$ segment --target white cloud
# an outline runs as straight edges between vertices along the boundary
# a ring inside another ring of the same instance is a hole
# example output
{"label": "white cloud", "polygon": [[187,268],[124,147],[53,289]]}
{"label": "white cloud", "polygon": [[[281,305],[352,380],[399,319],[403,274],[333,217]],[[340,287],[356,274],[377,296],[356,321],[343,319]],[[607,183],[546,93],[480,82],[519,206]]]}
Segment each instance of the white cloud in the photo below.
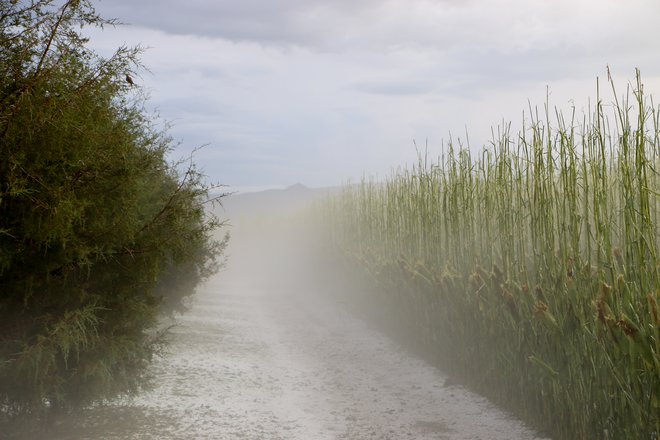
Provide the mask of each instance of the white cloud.
{"label": "white cloud", "polygon": [[100,8],[135,25],[94,34],[93,44],[104,52],[122,43],[148,45],[143,60],[153,74],[142,71],[137,80],[152,92],[151,105],[159,108],[163,117],[174,122],[173,135],[182,140],[181,155],[198,145],[211,144],[199,153],[200,162],[213,179],[236,185],[284,185],[302,180],[310,185],[335,184],[350,177],[359,178],[362,172],[386,174],[390,168],[414,158],[413,138],[422,145],[428,137],[432,152],[439,152],[441,142],[450,132],[462,137],[467,124],[473,146],[488,141],[491,126],[504,119],[518,121],[529,100],[542,105],[548,84],[553,103],[567,108],[572,97],[579,107],[593,92],[596,75],[603,77],[607,63],[621,82],[632,78],[635,66],[642,68],[648,91],[660,91],[660,28],[653,23],[660,14],[660,3],[655,0],[553,0],[415,0],[323,1],[317,0],[255,1],[134,2],[126,0],[105,0]]}

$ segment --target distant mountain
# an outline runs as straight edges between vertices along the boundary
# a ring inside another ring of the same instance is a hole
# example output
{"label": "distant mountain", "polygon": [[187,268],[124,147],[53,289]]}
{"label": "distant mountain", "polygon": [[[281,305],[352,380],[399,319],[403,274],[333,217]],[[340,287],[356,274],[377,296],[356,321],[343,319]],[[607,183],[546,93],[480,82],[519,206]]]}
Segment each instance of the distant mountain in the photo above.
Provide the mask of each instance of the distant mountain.
{"label": "distant mountain", "polygon": [[298,183],[283,189],[275,189],[245,193],[236,193],[222,198],[222,207],[216,207],[215,212],[221,218],[226,218],[231,221],[268,214],[298,210],[310,205],[314,202],[336,193],[341,189],[339,187],[319,188],[310,188],[302,184]]}
{"label": "distant mountain", "polygon": [[297,183],[285,188],[285,191],[294,192],[306,192],[310,191],[310,188],[309,188],[304,185],[300,183]]}

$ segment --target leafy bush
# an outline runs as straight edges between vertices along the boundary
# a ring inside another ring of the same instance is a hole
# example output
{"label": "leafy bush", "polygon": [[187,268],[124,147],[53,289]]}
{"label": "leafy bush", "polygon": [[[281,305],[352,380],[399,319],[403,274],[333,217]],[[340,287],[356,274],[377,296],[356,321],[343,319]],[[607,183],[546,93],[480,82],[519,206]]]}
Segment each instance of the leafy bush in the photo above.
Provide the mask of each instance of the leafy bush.
{"label": "leafy bush", "polygon": [[110,58],[103,58],[87,48],[79,28],[114,24],[99,17],[88,1],[58,1],[0,2],[0,414],[34,413],[50,408],[68,408],[124,393],[136,392],[144,383],[146,367],[162,340],[156,330],[158,312],[179,308],[198,282],[217,270],[227,238],[215,239],[211,233],[222,223],[204,212],[209,190],[194,165],[169,164],[165,157],[172,147],[172,140],[156,127],[143,108],[144,97],[126,78],[127,72],[139,68],[139,48],[120,47]]}

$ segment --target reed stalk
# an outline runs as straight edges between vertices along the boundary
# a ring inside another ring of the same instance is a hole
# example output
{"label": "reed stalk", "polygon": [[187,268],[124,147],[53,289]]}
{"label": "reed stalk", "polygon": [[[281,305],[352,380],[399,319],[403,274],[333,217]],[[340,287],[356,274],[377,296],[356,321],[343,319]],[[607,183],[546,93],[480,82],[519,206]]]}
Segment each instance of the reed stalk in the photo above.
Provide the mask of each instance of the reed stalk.
{"label": "reed stalk", "polygon": [[612,104],[603,103],[601,84],[597,83],[596,100],[590,112],[579,117],[573,108],[569,115],[548,106],[530,109],[517,136],[512,136],[510,123],[494,131],[492,142],[477,155],[450,140],[445,154],[434,161],[423,155],[415,166],[394,171],[384,183],[368,180],[345,188],[342,195],[326,203],[324,218],[329,220],[334,242],[351,258],[355,258],[378,286],[378,296],[372,297],[373,307],[395,311],[391,316],[408,323],[420,345],[450,371],[462,375],[479,390],[510,407],[557,438],[592,439],[657,439],[660,435],[660,323],[658,312],[660,289],[660,111],[645,91],[638,71],[634,82],[620,95],[608,75]]}

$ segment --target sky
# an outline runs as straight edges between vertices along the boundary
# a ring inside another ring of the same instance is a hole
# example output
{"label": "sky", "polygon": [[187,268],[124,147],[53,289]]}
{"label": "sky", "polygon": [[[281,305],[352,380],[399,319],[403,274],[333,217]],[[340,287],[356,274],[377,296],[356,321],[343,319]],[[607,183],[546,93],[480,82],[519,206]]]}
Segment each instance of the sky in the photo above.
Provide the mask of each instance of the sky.
{"label": "sky", "polygon": [[[284,187],[298,182],[314,188],[358,181],[364,176],[379,178],[416,161],[418,151],[427,150],[430,157],[440,156],[451,138],[478,153],[504,121],[520,127],[524,110],[537,106],[542,109],[547,97],[551,107],[584,113],[595,97],[596,78],[607,79],[607,65],[621,93],[634,80],[635,68],[640,68],[646,93],[660,95],[660,0],[187,0],[97,0],[96,9],[104,18],[118,18],[124,25],[93,32],[90,45],[103,54],[121,45],[146,47],[141,60],[147,68],[131,73],[136,83],[149,93],[148,107],[171,125],[169,132],[178,143],[171,158],[187,157],[198,146],[194,159],[211,182],[225,184],[235,190]],[[603,101],[611,101],[612,96],[604,93]]]}

